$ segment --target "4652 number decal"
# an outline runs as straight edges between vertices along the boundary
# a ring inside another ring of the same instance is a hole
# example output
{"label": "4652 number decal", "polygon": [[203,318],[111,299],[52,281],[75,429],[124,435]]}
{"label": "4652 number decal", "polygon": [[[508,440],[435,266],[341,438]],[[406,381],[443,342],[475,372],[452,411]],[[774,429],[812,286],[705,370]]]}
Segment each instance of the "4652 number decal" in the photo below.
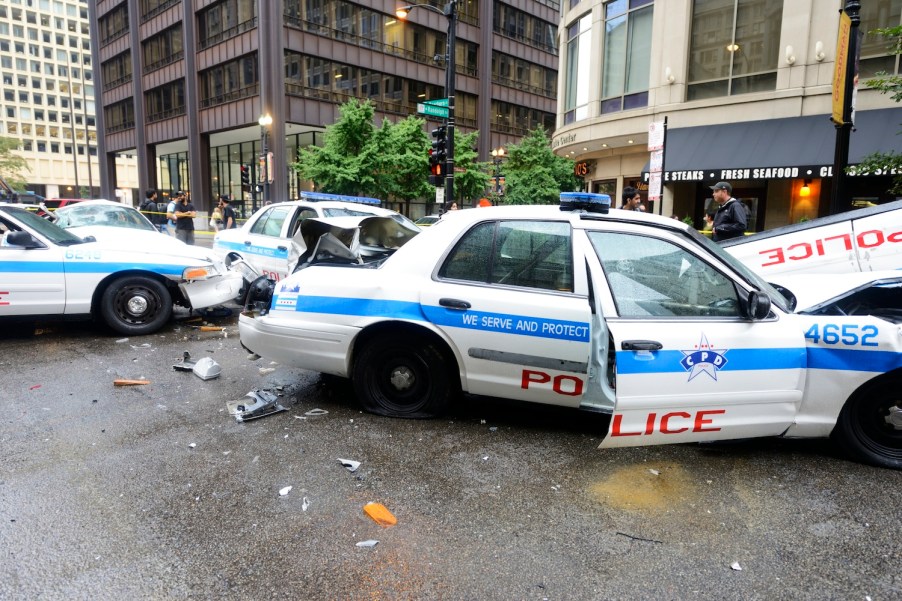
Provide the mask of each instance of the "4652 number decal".
{"label": "4652 number decal", "polygon": [[879,330],[875,325],[840,324],[814,324],[805,333],[805,338],[817,344],[874,347],[878,346],[876,339]]}

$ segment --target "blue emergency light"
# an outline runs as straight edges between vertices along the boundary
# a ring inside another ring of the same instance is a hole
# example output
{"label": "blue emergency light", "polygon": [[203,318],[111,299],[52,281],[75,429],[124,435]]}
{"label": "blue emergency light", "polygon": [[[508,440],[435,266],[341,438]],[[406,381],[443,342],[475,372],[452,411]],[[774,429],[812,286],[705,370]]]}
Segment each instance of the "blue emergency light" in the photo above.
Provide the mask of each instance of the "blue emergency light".
{"label": "blue emergency light", "polygon": [[560,211],[583,211],[595,213],[607,214],[610,208],[611,202],[611,198],[608,194],[577,192],[562,192],[560,195]]}

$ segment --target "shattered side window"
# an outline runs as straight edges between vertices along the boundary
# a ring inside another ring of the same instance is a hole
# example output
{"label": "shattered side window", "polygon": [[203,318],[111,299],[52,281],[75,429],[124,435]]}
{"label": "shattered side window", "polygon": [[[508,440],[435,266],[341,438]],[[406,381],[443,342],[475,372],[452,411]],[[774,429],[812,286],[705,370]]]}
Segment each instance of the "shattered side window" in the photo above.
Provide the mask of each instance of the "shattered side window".
{"label": "shattered side window", "polygon": [[439,272],[439,277],[478,282],[488,282],[489,266],[489,257],[491,256],[495,226],[494,222],[478,224],[464,236],[449,255]]}

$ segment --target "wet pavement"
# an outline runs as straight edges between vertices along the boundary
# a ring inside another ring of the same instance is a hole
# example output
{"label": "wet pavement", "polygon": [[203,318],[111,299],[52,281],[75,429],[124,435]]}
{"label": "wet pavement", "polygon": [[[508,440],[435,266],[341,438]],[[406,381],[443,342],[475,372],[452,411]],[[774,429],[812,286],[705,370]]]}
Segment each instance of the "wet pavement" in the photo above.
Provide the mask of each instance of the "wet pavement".
{"label": "wet pavement", "polygon": [[[845,461],[828,442],[764,440],[714,445],[683,445],[599,451],[603,419],[571,412],[482,398],[466,398],[443,420],[404,421],[361,413],[346,382],[248,357],[238,342],[235,316],[216,321],[225,331],[201,332],[183,311],[161,334],[123,339],[87,324],[42,324],[36,336],[0,339],[0,437],[4,456],[0,476],[0,599],[868,599],[902,599],[898,527],[902,497],[902,474]],[[257,387],[277,392],[288,411],[248,423],[237,423],[225,406]],[[186,350],[195,359],[210,356],[224,369],[221,378],[207,381],[172,368]],[[368,502],[383,503],[399,521],[394,527],[380,527],[362,511]],[[119,378],[150,380],[145,386],[114,387]],[[340,464],[339,457],[361,462],[355,473]],[[374,548],[356,544],[377,539]]]}

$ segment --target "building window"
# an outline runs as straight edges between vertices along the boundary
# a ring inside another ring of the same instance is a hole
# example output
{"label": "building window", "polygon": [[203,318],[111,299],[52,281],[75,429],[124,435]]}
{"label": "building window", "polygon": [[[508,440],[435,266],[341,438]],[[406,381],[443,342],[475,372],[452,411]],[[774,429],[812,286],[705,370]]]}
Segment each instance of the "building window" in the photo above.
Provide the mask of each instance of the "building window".
{"label": "building window", "polygon": [[[135,127],[134,104],[132,97],[104,108],[105,121],[107,125],[107,131],[112,133],[118,131]],[[68,154],[71,154],[71,147],[69,147]],[[64,112],[64,123],[66,115]]]}
{"label": "building window", "polygon": [[256,26],[257,17],[255,0],[226,0],[212,6],[198,14],[200,48],[205,48],[221,41],[235,36]]}
{"label": "building window", "polygon": [[143,69],[145,73],[176,61],[183,58],[183,49],[182,26],[178,24],[143,42]]}
{"label": "building window", "polygon": [[493,26],[494,32],[507,37],[521,41],[532,46],[553,54],[557,54],[557,25],[538,18],[528,13],[501,2],[493,2]]}
{"label": "building window", "polygon": [[259,85],[257,62],[257,55],[254,53],[214,67],[199,74],[200,86],[201,107],[204,108],[236,100],[257,94]]}
{"label": "building window", "polygon": [[101,64],[103,79],[103,87],[105,91],[126,83],[132,80],[132,66],[130,49]]}
{"label": "building window", "polygon": [[783,0],[693,0],[693,8],[688,75],[687,100],[693,100],[726,96],[776,89],[776,76],[780,52],[780,40],[783,5]]}
{"label": "building window", "polygon": [[142,21],[146,21],[154,16],[163,12],[169,7],[179,3],[179,0],[141,0],[140,4]]}
{"label": "building window", "polygon": [[510,55],[497,52],[493,52],[492,69],[493,80],[503,85],[552,98],[556,97],[557,87],[557,71]]}
{"label": "building window", "polygon": [[602,114],[644,107],[648,105],[649,69],[650,71],[653,10],[653,0],[615,0],[605,5],[604,53],[602,69],[602,97],[601,110]]}
{"label": "building window", "polygon": [[153,122],[168,118],[185,113],[185,91],[184,80],[181,79],[151,90],[145,93],[145,102],[147,113],[147,122]]}
{"label": "building window", "polygon": [[567,28],[567,51],[565,94],[565,107],[564,123],[568,124],[588,118],[589,87],[592,57],[590,53],[592,32],[591,23],[591,12],[579,19]]}
{"label": "building window", "polygon": [[902,0],[890,0],[878,3],[872,2],[862,3],[860,14],[860,31],[864,34],[860,50],[859,73],[862,78],[872,77],[881,71],[895,76],[900,74],[900,56],[892,53],[890,48],[891,39],[881,36],[868,33],[879,28],[898,27],[902,22]]}
{"label": "building window", "polygon": [[[104,45],[121,36],[126,34],[129,30],[128,7],[128,3],[123,3],[114,8],[110,11],[99,18],[98,22],[99,36],[101,45]],[[57,19],[57,28],[62,29],[61,19]]]}

